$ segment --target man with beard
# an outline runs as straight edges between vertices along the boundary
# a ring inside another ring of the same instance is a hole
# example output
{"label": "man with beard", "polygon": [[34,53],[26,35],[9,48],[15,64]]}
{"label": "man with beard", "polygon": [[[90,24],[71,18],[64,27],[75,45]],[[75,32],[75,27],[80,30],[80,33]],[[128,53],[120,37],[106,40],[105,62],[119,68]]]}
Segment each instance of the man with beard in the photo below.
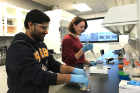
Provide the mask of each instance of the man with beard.
{"label": "man with beard", "polygon": [[49,25],[50,19],[46,14],[39,10],[35,9],[27,13],[24,24],[26,31],[25,33],[19,33],[15,35],[15,37],[11,43],[10,47],[8,49],[6,59],[6,70],[8,78],[7,81],[9,89],[6,93],[48,93],[49,87],[49,85],[54,85],[66,83],[70,82],[77,83],[82,83],[82,86],[85,82],[85,86],[88,87],[88,81],[86,77],[86,75],[83,69],[80,69],[64,65],[63,65],[54,59],[52,55],[48,52],[47,47],[43,42],[44,40],[45,35],[48,34]]}

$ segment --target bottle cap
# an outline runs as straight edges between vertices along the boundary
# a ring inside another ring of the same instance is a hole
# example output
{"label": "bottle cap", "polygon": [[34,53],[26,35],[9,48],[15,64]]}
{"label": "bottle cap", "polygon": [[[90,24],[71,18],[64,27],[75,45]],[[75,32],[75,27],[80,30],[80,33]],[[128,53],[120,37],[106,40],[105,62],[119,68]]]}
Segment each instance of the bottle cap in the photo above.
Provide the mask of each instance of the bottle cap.
{"label": "bottle cap", "polygon": [[140,66],[140,64],[136,64],[139,66]]}
{"label": "bottle cap", "polygon": [[139,61],[135,61],[135,63],[139,63]]}

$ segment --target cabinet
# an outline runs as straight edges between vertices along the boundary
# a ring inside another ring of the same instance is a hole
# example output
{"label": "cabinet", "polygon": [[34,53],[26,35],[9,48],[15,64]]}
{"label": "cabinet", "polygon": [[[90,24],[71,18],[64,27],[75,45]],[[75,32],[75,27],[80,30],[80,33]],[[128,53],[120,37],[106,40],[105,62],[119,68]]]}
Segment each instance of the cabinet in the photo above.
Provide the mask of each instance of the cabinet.
{"label": "cabinet", "polygon": [[15,6],[14,6],[4,3],[2,5],[2,11],[3,11],[2,15],[3,13],[2,18],[4,21],[5,22],[1,25],[3,25],[3,30],[2,28],[3,32],[2,30],[3,33],[3,36],[15,36],[13,35],[17,33],[17,28],[18,30],[17,25],[17,20],[18,14],[17,16],[18,10]]}
{"label": "cabinet", "polygon": [[24,26],[24,23],[26,15],[29,11],[30,10],[22,9],[21,10],[22,14],[21,18],[22,17],[21,19],[23,20],[19,20],[22,22],[19,24],[23,24],[21,26],[21,30],[20,31],[25,33],[26,30]]}
{"label": "cabinet", "polygon": [[2,23],[3,25],[2,20],[3,22],[2,17],[3,13],[2,8],[2,3],[0,1],[0,36],[2,36],[2,30],[3,32],[2,28],[3,26]]}
{"label": "cabinet", "polygon": [[24,27],[23,25],[25,17],[25,16],[29,10],[26,10],[12,5],[5,3],[0,3],[0,11],[1,9],[0,14],[0,36],[13,36],[18,33],[21,32],[25,32],[25,28],[22,27]]}

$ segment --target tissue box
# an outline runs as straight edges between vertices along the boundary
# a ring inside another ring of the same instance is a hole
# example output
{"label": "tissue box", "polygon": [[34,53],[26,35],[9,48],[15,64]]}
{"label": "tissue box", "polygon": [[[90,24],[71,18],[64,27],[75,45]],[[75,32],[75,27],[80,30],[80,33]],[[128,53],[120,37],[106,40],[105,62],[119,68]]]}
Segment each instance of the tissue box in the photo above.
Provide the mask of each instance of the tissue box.
{"label": "tissue box", "polygon": [[126,80],[121,80],[121,82],[119,84],[119,93],[140,93],[140,86],[136,86],[127,84],[128,81]]}

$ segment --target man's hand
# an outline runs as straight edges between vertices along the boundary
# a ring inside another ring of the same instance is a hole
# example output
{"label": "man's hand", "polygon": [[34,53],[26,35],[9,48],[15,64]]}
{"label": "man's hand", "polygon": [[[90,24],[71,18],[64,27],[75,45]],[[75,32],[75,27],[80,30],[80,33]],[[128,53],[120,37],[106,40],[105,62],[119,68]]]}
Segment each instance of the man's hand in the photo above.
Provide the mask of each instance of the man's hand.
{"label": "man's hand", "polygon": [[78,75],[82,75],[86,77],[87,77],[85,71],[82,69],[76,68],[71,72],[74,74]]}
{"label": "man's hand", "polygon": [[[70,82],[76,83],[85,84],[85,87],[88,87],[89,83],[87,78],[86,78],[82,75],[75,75],[71,74],[71,77]],[[83,88],[83,86],[79,86],[82,88]]]}

